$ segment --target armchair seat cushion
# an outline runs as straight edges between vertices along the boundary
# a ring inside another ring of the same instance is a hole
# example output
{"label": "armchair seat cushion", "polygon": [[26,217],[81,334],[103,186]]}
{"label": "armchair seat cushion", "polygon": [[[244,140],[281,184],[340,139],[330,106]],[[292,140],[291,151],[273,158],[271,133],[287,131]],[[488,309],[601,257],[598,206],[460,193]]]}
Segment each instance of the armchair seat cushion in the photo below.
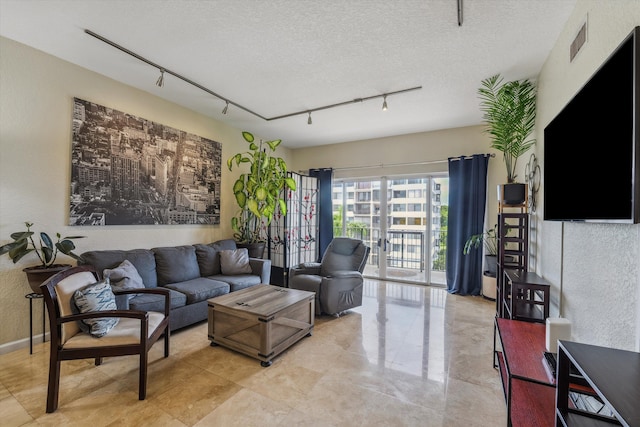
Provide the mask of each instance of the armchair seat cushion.
{"label": "armchair seat cushion", "polygon": [[[140,340],[140,320],[131,318],[119,318],[118,324],[105,335],[97,339],[89,334],[85,333],[79,333],[70,338],[64,345],[64,349],[73,349],[78,348],[108,346],[118,345],[137,344]],[[152,334],[164,319],[164,314],[157,312],[148,312],[148,338]]]}
{"label": "armchair seat cushion", "polygon": [[230,289],[230,284],[207,278],[198,277],[194,279],[165,285],[164,287],[170,289],[180,292],[186,295],[187,300],[187,304],[192,304],[229,293]]}

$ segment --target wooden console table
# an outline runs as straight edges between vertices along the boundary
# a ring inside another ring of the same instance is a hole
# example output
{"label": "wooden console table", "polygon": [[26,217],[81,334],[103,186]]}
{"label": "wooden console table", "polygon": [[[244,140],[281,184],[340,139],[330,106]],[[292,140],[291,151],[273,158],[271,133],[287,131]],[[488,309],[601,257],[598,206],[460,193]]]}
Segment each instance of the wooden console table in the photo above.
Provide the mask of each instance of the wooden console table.
{"label": "wooden console table", "polygon": [[555,419],[555,379],[548,374],[543,364],[543,354],[545,350],[545,334],[546,329],[544,324],[501,318],[496,318],[494,330],[494,368],[498,368],[500,373],[507,407],[507,426],[553,426]]}
{"label": "wooden console table", "polygon": [[[507,426],[538,427],[554,426],[555,418],[556,392],[556,380],[549,372],[545,366],[544,360],[546,327],[544,324],[496,317],[494,325],[494,357],[493,366],[498,369],[501,377],[507,408]],[[571,383],[570,389],[593,394],[592,388],[577,384]]]}

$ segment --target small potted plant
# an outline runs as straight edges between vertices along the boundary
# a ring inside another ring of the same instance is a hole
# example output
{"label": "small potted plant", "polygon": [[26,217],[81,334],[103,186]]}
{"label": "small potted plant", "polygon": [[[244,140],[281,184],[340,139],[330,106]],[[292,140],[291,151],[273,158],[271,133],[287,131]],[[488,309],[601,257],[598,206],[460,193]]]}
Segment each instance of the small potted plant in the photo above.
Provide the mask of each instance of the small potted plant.
{"label": "small potted plant", "polygon": [[495,277],[497,273],[497,223],[492,229],[486,230],[482,233],[476,234],[469,237],[466,242],[463,250],[463,254],[466,255],[473,250],[477,249],[482,245],[484,252],[485,261],[488,275]]}
{"label": "small potted plant", "polygon": [[273,153],[280,144],[281,140],[264,141],[256,142],[254,136],[249,132],[243,131],[242,136],[249,145],[248,151],[235,154],[226,161],[229,171],[244,164],[248,165],[248,171],[240,175],[234,184],[233,190],[239,209],[238,213],[232,219],[232,228],[234,232],[234,238],[239,247],[247,247],[251,257],[262,258],[266,240],[262,229],[270,224],[278,206],[282,215],[286,215],[287,207],[281,191],[286,188],[295,191],[296,185],[295,180],[287,176],[287,165],[282,158],[274,156]]}
{"label": "small potted plant", "polygon": [[72,266],[68,264],[55,264],[56,259],[59,252],[78,260],[82,258],[74,253],[75,246],[72,240],[87,237],[85,236],[75,236],[61,237],[60,233],[56,233],[57,240],[55,244],[48,234],[44,232],[40,232],[40,239],[37,245],[32,235],[36,233],[30,230],[34,223],[29,222],[25,222],[26,227],[26,231],[14,232],[10,236],[13,240],[13,242],[0,246],[0,255],[7,254],[16,263],[28,254],[33,253],[39,258],[40,265],[29,267],[23,269],[27,276],[30,285],[34,293],[41,293],[40,286],[44,281],[52,275]]}
{"label": "small potted plant", "polygon": [[530,80],[517,80],[504,83],[501,75],[497,74],[482,81],[478,93],[481,102],[480,106],[486,125],[485,132],[491,136],[491,147],[503,153],[503,158],[507,171],[507,183],[498,188],[498,200],[507,205],[521,205],[526,199],[526,184],[516,182],[516,172],[517,160],[536,143],[535,138],[530,138],[534,128],[536,115],[536,87]]}

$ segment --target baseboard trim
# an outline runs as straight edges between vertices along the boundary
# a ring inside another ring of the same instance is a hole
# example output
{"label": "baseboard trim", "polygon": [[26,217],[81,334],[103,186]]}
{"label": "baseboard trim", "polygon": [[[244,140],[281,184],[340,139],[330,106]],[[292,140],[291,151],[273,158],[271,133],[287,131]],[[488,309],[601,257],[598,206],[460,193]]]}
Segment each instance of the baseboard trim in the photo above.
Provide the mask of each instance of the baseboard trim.
{"label": "baseboard trim", "polygon": [[[18,340],[0,345],[0,355],[5,354],[24,348],[29,348],[29,337]],[[33,346],[43,343],[43,338],[42,334],[38,334],[33,337]],[[49,340],[49,333],[45,333],[45,342]]]}

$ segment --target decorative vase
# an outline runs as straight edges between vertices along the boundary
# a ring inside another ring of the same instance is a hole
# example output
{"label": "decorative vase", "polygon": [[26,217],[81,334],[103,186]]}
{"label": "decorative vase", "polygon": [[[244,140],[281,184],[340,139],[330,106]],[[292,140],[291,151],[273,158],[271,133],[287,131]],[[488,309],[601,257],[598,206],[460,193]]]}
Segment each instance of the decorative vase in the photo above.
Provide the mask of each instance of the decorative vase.
{"label": "decorative vase", "polygon": [[25,268],[22,270],[26,273],[29,284],[33,292],[39,294],[43,293],[42,292],[39,286],[43,283],[50,277],[59,272],[67,269],[73,266],[69,264],[55,264],[47,267],[40,266],[30,267]]}
{"label": "decorative vase", "polygon": [[236,243],[237,248],[248,248],[248,253],[250,258],[257,258],[262,259],[264,255],[264,251],[266,247],[266,242],[258,242],[254,243]]}

